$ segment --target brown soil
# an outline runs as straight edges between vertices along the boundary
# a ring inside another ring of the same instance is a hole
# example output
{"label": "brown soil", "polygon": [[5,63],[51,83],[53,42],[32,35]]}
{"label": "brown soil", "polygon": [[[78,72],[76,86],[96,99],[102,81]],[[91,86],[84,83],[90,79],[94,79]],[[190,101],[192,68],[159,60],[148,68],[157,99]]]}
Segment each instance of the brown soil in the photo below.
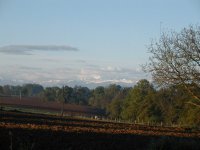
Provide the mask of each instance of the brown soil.
{"label": "brown soil", "polygon": [[0,150],[9,149],[9,145],[15,149],[58,149],[128,149],[200,149],[200,131],[195,130],[195,131],[182,128],[158,127],[148,126],[144,126],[132,124],[120,123],[109,122],[94,120],[79,119],[68,117],[64,117],[45,115],[15,112],[0,111]]}

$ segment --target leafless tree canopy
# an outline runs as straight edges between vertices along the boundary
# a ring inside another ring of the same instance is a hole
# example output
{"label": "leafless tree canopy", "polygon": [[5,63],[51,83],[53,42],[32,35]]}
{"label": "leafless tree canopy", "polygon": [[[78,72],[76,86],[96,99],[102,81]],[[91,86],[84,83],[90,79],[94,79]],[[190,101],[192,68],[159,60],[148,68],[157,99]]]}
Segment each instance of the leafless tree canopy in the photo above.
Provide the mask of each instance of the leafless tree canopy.
{"label": "leafless tree canopy", "polygon": [[[200,26],[190,26],[189,28],[185,28],[180,32],[163,33],[158,42],[152,42],[150,46],[149,45],[149,50],[152,55],[150,58],[149,62],[146,67],[146,70],[150,71],[154,80],[161,85],[175,85],[179,84],[183,85],[192,96],[198,101],[200,101],[200,97],[198,93],[197,89],[200,89]],[[195,104],[197,103],[192,103]]]}

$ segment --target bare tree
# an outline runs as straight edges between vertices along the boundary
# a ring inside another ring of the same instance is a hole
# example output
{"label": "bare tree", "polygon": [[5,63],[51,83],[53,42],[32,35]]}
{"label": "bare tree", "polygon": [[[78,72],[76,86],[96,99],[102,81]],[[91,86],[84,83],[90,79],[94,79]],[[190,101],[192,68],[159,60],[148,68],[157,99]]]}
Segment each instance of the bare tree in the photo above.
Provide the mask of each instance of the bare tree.
{"label": "bare tree", "polygon": [[179,32],[163,33],[160,38],[158,42],[151,42],[150,46],[148,47],[150,52],[153,55],[149,59],[149,63],[145,66],[145,70],[151,72],[153,77],[154,81],[160,85],[183,85],[188,92],[194,99],[196,101],[190,101],[189,103],[194,105],[200,107],[200,26],[189,26],[189,28],[185,28]]}

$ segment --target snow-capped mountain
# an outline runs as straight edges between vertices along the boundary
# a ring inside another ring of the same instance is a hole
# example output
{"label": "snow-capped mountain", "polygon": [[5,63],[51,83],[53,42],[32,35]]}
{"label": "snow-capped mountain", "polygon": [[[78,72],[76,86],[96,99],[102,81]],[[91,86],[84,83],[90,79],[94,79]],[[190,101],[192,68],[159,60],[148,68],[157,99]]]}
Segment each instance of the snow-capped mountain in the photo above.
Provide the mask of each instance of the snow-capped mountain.
{"label": "snow-capped mountain", "polygon": [[72,87],[76,86],[80,86],[87,87],[91,89],[95,88],[99,86],[103,86],[105,87],[110,85],[111,84],[115,84],[120,85],[124,87],[130,87],[134,86],[137,81],[133,81],[124,79],[120,80],[111,80],[99,81],[95,81],[77,80],[52,80],[42,81],[36,82],[38,81],[33,81],[19,80],[13,79],[15,80],[11,80],[0,78],[0,85],[22,85],[28,83],[34,83],[42,85],[45,87],[57,86],[61,87],[65,85]]}

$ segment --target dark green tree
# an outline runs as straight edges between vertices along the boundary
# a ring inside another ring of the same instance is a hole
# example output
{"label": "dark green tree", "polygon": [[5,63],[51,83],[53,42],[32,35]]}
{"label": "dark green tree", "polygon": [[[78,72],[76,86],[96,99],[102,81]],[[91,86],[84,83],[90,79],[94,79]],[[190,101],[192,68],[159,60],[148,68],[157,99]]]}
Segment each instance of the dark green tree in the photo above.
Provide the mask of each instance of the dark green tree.
{"label": "dark green tree", "polygon": [[152,84],[150,84],[148,80],[143,79],[138,82],[129,93],[125,100],[123,105],[122,118],[126,120],[130,120],[135,121],[133,120],[137,120],[141,119],[139,117],[142,110],[143,112],[144,107],[149,99],[149,95],[151,95],[155,93],[155,91]]}
{"label": "dark green tree", "polygon": [[3,93],[8,96],[11,96],[12,92],[11,87],[10,85],[4,85],[3,88]]}
{"label": "dark green tree", "polygon": [[107,113],[109,116],[110,117],[113,119],[121,119],[121,114],[123,107],[124,100],[127,96],[127,95],[129,92],[131,88],[124,88],[120,87],[120,92],[118,89],[117,91],[119,92],[115,93],[114,99],[113,97],[107,108]]}
{"label": "dark green tree", "polygon": [[4,86],[0,86],[0,94],[3,95],[4,94],[3,87]]}
{"label": "dark green tree", "polygon": [[91,95],[89,99],[89,105],[101,108],[105,108],[104,99],[105,94],[104,87],[100,86],[98,87],[96,87],[93,91],[92,89]]}
{"label": "dark green tree", "polygon": [[26,94],[28,94],[24,96],[37,96],[42,92],[43,92],[44,89],[43,86],[42,86],[38,84],[26,84],[24,85],[23,85],[22,89],[22,93]]}

